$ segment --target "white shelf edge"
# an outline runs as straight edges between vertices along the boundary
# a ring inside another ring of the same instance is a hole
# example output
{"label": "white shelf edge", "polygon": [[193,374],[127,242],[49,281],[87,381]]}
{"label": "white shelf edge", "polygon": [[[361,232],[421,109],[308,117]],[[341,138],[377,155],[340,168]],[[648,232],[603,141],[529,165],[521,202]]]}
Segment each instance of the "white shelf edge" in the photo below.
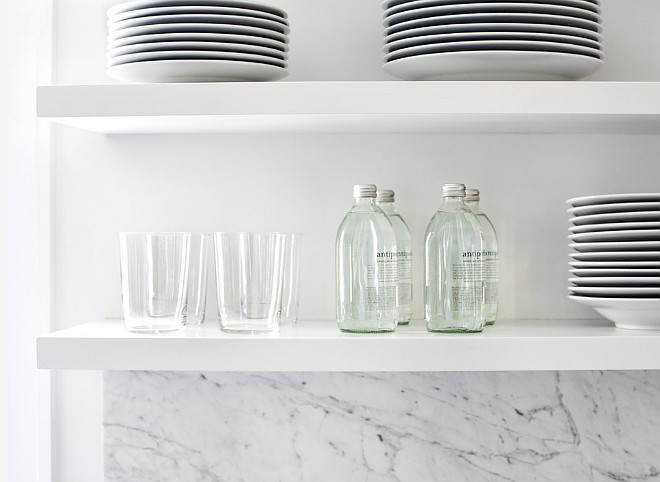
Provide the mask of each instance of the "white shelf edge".
{"label": "white shelf edge", "polygon": [[125,331],[121,320],[106,320],[79,325],[37,338],[38,367],[46,369],[181,371],[277,371],[288,372],[311,371],[497,371],[564,370],[619,370],[660,369],[660,331],[620,330],[607,320],[503,320],[477,334],[434,334],[426,332],[422,321],[417,320],[393,333],[372,335],[340,333],[334,321],[301,322],[296,328],[286,328],[276,335],[233,335],[222,333],[215,322],[208,322],[201,327],[191,327],[175,334],[161,335],[132,334]]}
{"label": "white shelf edge", "polygon": [[345,81],[341,82],[300,82],[74,85],[41,86],[37,88],[37,116],[58,123],[92,131],[112,134],[238,132],[495,132],[660,133],[660,82],[453,82]]}

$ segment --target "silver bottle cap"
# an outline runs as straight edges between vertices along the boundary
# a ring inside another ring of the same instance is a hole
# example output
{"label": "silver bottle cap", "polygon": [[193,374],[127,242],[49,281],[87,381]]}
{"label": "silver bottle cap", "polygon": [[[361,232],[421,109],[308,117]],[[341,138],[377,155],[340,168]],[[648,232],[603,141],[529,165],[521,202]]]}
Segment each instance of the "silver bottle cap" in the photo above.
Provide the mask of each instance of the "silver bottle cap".
{"label": "silver bottle cap", "polygon": [[465,185],[461,183],[449,183],[443,185],[443,197],[465,197],[466,194]]}
{"label": "silver bottle cap", "polygon": [[466,189],[466,196],[465,201],[479,201],[480,199],[480,194],[478,189],[472,188],[468,188],[470,189]]}
{"label": "silver bottle cap", "polygon": [[359,198],[376,198],[377,194],[377,189],[376,185],[370,184],[359,184],[354,186],[354,198],[358,199]]}
{"label": "silver bottle cap", "polygon": [[377,201],[380,202],[394,202],[395,198],[395,194],[393,190],[392,190],[382,189],[384,190],[379,190],[377,193]]}

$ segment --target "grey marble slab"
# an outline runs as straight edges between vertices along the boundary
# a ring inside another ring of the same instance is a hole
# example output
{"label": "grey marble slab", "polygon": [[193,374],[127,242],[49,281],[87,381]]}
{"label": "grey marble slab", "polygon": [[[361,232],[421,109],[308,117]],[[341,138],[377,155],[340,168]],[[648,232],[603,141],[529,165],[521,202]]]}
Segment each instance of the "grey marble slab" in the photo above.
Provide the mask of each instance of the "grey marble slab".
{"label": "grey marble slab", "polygon": [[104,381],[105,478],[109,481],[555,481],[631,481],[660,480],[660,371],[594,372],[304,373],[151,372],[105,372]]}

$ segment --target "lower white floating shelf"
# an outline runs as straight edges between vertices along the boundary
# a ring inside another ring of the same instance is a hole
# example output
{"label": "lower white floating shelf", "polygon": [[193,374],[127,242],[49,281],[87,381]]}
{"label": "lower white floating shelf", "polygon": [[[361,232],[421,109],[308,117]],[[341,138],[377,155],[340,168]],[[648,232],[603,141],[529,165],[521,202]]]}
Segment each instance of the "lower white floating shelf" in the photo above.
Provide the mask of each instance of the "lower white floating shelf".
{"label": "lower white floating shelf", "polygon": [[37,339],[38,367],[48,369],[181,371],[280,371],[284,372],[325,371],[516,371],[543,370],[617,370],[660,369],[660,331],[617,330],[607,319],[593,320],[501,320],[477,334],[433,334],[427,332],[422,321],[418,319],[390,334],[346,334],[339,331],[334,321],[303,321],[293,328],[282,328],[278,335],[235,335],[221,332],[216,322],[210,320],[200,327],[189,327],[173,334],[135,334],[124,331],[123,320],[107,320],[83,324],[48,334]]}

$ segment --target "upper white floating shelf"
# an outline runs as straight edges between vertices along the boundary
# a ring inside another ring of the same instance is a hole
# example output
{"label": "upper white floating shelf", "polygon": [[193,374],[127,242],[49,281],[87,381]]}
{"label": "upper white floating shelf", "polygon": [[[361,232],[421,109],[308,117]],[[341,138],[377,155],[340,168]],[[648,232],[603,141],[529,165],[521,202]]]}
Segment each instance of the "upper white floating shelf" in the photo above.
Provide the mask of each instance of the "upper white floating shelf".
{"label": "upper white floating shelf", "polygon": [[37,338],[38,368],[51,369],[134,370],[170,371],[500,371],[553,370],[617,370],[660,369],[660,331],[621,330],[605,319],[585,320],[502,320],[478,334],[433,334],[427,332],[421,320],[413,320],[410,325],[388,334],[346,334],[339,331],[334,321],[300,322],[297,327],[282,329],[278,335],[230,335],[222,332],[213,321],[173,334],[161,335],[135,334],[125,331],[122,320],[106,320],[79,325]]}
{"label": "upper white floating shelf", "polygon": [[343,82],[297,82],[157,84],[73,85],[42,86],[37,88],[38,117],[87,130],[111,134],[176,133],[327,132],[354,132],[358,133],[407,132],[596,133],[660,133],[660,82],[462,82],[347,81]]}

